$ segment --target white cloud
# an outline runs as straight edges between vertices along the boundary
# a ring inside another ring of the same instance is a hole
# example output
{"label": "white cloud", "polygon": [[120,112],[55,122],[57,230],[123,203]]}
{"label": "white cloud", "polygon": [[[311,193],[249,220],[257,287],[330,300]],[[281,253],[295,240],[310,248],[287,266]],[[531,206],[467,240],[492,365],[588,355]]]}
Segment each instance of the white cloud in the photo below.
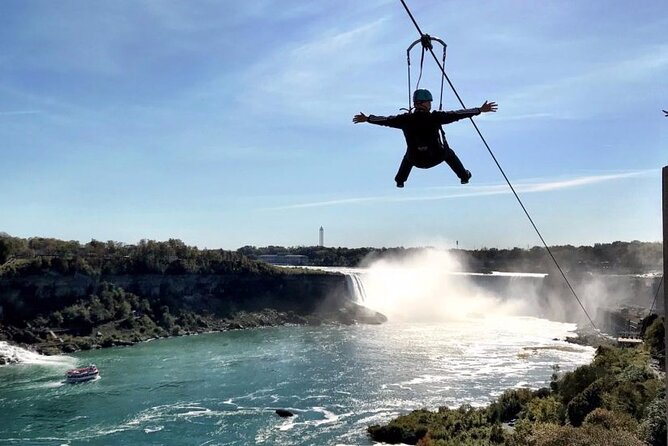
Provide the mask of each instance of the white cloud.
{"label": "white cloud", "polygon": [[[668,44],[661,45],[649,45],[638,50],[623,59],[600,64],[584,69],[579,73],[542,83],[531,85],[508,94],[499,100],[504,106],[504,112],[511,115],[516,112],[515,120],[527,115],[536,117],[573,119],[620,108],[620,97],[633,97],[634,84],[638,82],[649,82],[654,78],[659,79],[668,72]],[[642,90],[639,94],[650,93]],[[549,109],[549,114],[543,111]]]}
{"label": "white cloud", "polygon": [[255,87],[252,93],[254,98],[251,102],[261,105],[263,111],[270,107],[279,113],[310,118],[319,113],[330,116],[332,109],[345,102],[344,97],[359,99],[359,89],[355,87],[361,67],[377,66],[384,59],[388,57],[379,40],[388,31],[386,18],[381,17],[373,21],[342,30],[338,29],[325,30],[321,36],[313,36],[313,41],[293,43],[287,47],[277,48],[272,55],[253,66],[249,71],[247,79],[249,84]]}
{"label": "white cloud", "polygon": [[0,116],[25,115],[36,114],[38,114],[42,112],[38,110],[17,110],[15,111],[0,111]]}
{"label": "white cloud", "polygon": [[[509,187],[505,184],[484,186],[466,186],[466,191],[459,187],[455,188],[446,187],[446,193],[438,193],[439,189],[431,188],[432,192],[428,195],[404,197],[388,196],[354,197],[295,204],[269,208],[264,210],[284,210],[357,204],[366,203],[410,202],[421,201],[434,201],[467,197],[477,197],[512,193]],[[516,192],[521,193],[531,193],[544,192],[582,187],[603,182],[620,180],[645,175],[656,172],[653,170],[643,170],[638,171],[600,175],[594,175],[575,178],[556,180],[546,180],[520,181],[513,185]]]}

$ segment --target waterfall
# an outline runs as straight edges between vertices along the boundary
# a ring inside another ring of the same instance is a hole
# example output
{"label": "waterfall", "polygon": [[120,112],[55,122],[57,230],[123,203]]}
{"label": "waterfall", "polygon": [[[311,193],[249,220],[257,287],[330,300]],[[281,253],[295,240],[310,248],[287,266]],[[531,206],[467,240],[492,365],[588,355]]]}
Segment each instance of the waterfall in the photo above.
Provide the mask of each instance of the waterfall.
{"label": "waterfall", "polygon": [[326,267],[328,266],[318,267],[311,266],[305,268],[327,271],[342,274],[346,276],[346,286],[348,294],[351,296],[352,301],[358,304],[363,305],[366,299],[366,293],[363,278],[367,270],[362,268],[342,267]]}
{"label": "waterfall", "polygon": [[32,351],[11,345],[4,341],[0,341],[0,365],[5,364],[20,363],[45,365],[66,366],[70,367],[76,364],[76,360],[73,358],[65,356],[49,356],[41,355]]}
{"label": "waterfall", "polygon": [[345,272],[341,272],[346,275],[347,282],[350,294],[352,296],[355,303],[362,304],[366,301],[366,294],[363,281],[361,272],[349,271]]}

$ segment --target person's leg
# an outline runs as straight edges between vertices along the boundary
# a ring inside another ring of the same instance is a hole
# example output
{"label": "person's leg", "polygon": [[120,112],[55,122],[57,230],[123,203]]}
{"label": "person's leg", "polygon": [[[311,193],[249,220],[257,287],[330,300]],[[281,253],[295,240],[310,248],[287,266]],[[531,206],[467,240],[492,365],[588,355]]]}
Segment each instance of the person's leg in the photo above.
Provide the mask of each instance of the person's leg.
{"label": "person's leg", "polygon": [[462,184],[467,184],[472,175],[471,176],[471,172],[464,168],[463,164],[455,153],[451,148],[447,147],[444,150],[444,159],[445,161],[459,178]]}
{"label": "person's leg", "polygon": [[403,158],[398,171],[395,177],[396,185],[400,188],[404,187],[404,183],[408,178],[413,166],[406,154]]}

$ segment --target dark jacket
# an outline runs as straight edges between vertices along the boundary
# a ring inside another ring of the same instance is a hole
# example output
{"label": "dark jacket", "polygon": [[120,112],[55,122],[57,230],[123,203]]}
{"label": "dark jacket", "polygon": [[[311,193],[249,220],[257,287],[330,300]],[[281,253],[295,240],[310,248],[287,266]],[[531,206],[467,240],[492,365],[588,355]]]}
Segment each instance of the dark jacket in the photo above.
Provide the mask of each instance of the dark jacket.
{"label": "dark jacket", "polygon": [[428,167],[434,163],[437,158],[442,160],[442,153],[444,149],[449,149],[447,141],[441,141],[440,132],[440,126],[480,114],[480,108],[453,111],[434,111],[430,112],[416,111],[388,117],[371,115],[367,118],[369,123],[401,129],[404,134],[407,144],[407,151],[406,155],[412,164],[418,167]]}

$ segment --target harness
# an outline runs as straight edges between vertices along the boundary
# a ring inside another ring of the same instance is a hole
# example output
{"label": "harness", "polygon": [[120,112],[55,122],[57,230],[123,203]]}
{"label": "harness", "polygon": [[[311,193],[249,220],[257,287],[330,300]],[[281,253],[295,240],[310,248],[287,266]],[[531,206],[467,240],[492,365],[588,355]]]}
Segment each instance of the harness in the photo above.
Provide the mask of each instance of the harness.
{"label": "harness", "polygon": [[[423,34],[420,39],[415,40],[407,49],[408,97],[409,106],[406,110],[410,113],[413,113],[412,102],[412,91],[418,89],[423,71],[424,57],[426,52],[433,51],[433,46],[432,42],[435,41],[441,44],[443,48],[442,55],[442,66],[445,67],[446,52],[447,46],[443,40],[437,37],[433,37],[427,34]],[[410,52],[419,42],[421,45],[421,50],[419,71],[419,75],[414,90],[411,84],[411,59]],[[415,167],[427,168],[432,167],[440,163],[443,159],[441,153],[432,153],[433,160]],[[445,74],[443,69],[441,76],[441,80],[439,102],[439,106],[438,110],[442,112],[443,98],[443,93]],[[447,145],[444,132],[441,125],[439,128],[439,144],[443,149],[447,149]]]}

